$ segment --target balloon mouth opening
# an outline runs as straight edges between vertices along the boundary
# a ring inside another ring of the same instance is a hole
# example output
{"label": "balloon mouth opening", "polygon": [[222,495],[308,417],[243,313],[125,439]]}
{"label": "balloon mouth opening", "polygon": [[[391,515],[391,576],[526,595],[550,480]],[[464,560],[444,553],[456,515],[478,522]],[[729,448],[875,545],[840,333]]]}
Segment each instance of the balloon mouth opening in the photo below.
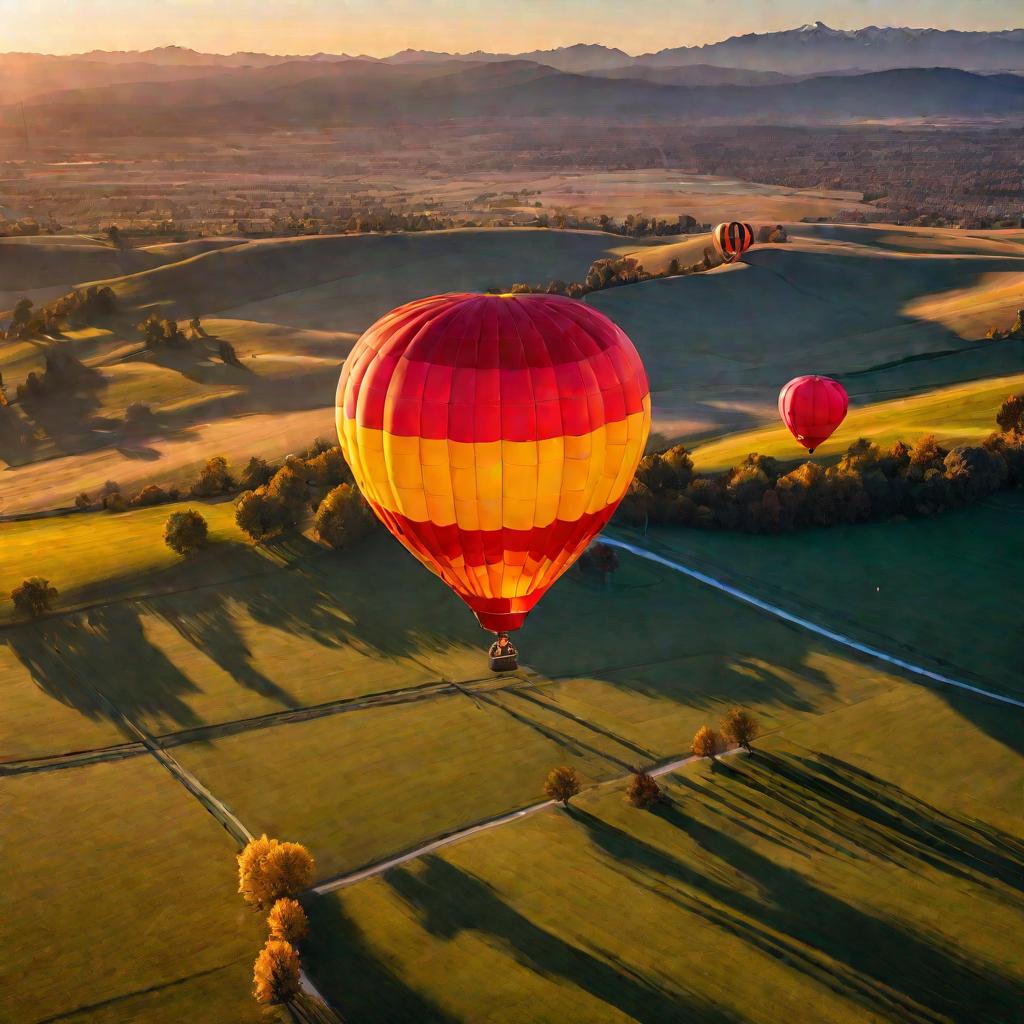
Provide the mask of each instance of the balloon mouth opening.
{"label": "balloon mouth opening", "polygon": [[475,613],[479,623],[484,629],[497,634],[508,633],[522,628],[528,612],[489,612],[481,611]]}

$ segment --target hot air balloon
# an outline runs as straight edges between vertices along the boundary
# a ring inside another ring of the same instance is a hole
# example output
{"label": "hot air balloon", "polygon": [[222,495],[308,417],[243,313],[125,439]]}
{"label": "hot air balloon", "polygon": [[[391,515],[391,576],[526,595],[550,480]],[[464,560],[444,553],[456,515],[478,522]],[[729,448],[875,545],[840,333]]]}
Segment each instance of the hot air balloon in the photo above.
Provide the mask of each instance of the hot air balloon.
{"label": "hot air balloon", "polygon": [[848,396],[841,384],[831,378],[811,375],[794,378],[783,387],[779,395],[778,405],[781,418],[794,436],[811,453],[834,433],[845,417],[848,409]]}
{"label": "hot air balloon", "polygon": [[713,229],[713,239],[717,250],[725,263],[732,263],[753,244],[754,238],[753,228],[748,224],[739,222],[720,223]]}
{"label": "hot air balloon", "polygon": [[644,367],[630,339],[603,314],[575,300],[547,294],[448,294],[414,301],[383,316],[361,336],[345,363],[338,386],[336,415],[340,443],[362,494],[389,531],[472,609],[483,628],[500,634],[520,628],[527,614],[605,525],[629,486],[643,452],[650,426],[650,396]]}

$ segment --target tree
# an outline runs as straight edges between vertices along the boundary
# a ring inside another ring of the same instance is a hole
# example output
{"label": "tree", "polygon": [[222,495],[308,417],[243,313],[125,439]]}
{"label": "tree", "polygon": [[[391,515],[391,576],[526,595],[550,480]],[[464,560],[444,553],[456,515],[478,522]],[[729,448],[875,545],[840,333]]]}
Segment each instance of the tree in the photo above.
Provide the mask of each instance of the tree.
{"label": "tree", "polygon": [[331,490],[319,505],[313,524],[318,537],[333,548],[344,549],[349,548],[370,531],[375,520],[371,511],[358,489],[346,482]]}
{"label": "tree", "polygon": [[267,921],[271,938],[297,945],[308,936],[309,925],[308,918],[301,904],[296,900],[289,898],[281,898],[274,903],[268,916]]}
{"label": "tree", "polygon": [[554,769],[548,775],[544,785],[544,791],[548,799],[559,801],[568,809],[570,799],[581,791],[581,786],[575,770],[569,766],[562,766]]}
{"label": "tree", "polygon": [[251,840],[237,857],[239,868],[239,891],[247,902],[262,907],[270,906],[282,897],[295,897],[312,883],[314,868],[314,859],[305,847],[298,843],[277,841],[264,834],[259,838]]}
{"label": "tree", "polygon": [[238,480],[239,486],[246,490],[254,490],[268,483],[276,471],[266,460],[258,456],[253,456],[249,461]]}
{"label": "tree", "polygon": [[204,546],[208,536],[208,524],[201,514],[191,509],[183,511],[177,511],[171,514],[166,521],[164,531],[164,538],[166,545],[178,554],[187,555]]}
{"label": "tree", "polygon": [[[309,502],[309,487],[304,474],[293,464],[286,464],[274,474],[269,483],[267,489],[270,496],[277,498],[289,512],[296,519]],[[295,461],[304,467],[300,459]]]}
{"label": "tree", "polygon": [[271,539],[281,534],[291,521],[291,516],[278,498],[269,495],[265,487],[244,493],[237,501],[235,515],[236,523],[245,534],[258,543]]}
{"label": "tree", "polygon": [[201,471],[199,476],[191,489],[192,496],[199,497],[210,497],[225,493],[234,489],[236,483],[231,474],[229,463],[224,456],[214,456],[209,459]]}
{"label": "tree", "polygon": [[170,494],[157,484],[149,484],[142,489],[131,499],[130,504],[136,507],[148,507],[164,503],[170,500]]}
{"label": "tree", "polygon": [[12,323],[16,325],[28,324],[32,317],[33,302],[25,296],[17,301],[14,307],[12,318]]}
{"label": "tree", "polygon": [[254,970],[254,997],[258,1003],[274,1005],[290,1003],[298,993],[300,988],[300,961],[297,953],[290,943],[271,938],[266,943],[255,961]]}
{"label": "tree", "polygon": [[633,774],[626,792],[626,800],[635,807],[644,808],[649,808],[662,800],[663,796],[662,790],[654,778],[649,774],[641,770],[636,770]]}
{"label": "tree", "polygon": [[51,609],[53,602],[58,598],[58,592],[56,588],[52,587],[47,579],[40,577],[32,577],[25,580],[11,592],[11,598],[17,611],[22,614],[34,619],[38,618]]}
{"label": "tree", "polygon": [[703,725],[696,733],[692,742],[692,752],[696,757],[710,758],[713,763],[720,748],[720,743],[718,735],[709,726]]}
{"label": "tree", "polygon": [[82,511],[88,510],[92,504],[92,499],[88,493],[83,491],[75,498],[75,507]]}
{"label": "tree", "polygon": [[594,541],[580,556],[578,564],[583,573],[593,573],[601,577],[602,584],[606,584],[608,576],[618,568],[619,562],[617,554],[613,547],[600,541]]}
{"label": "tree", "polygon": [[120,229],[115,225],[110,225],[105,232],[110,242],[115,248],[119,248],[123,247],[123,240],[121,236]]}
{"label": "tree", "polygon": [[758,721],[746,711],[737,707],[732,707],[726,713],[721,724],[721,734],[728,742],[733,743],[741,747],[749,753],[752,753],[751,743],[760,734],[760,726]]}
{"label": "tree", "polygon": [[1001,405],[996,417],[997,424],[1004,433],[1011,433],[1024,434],[1024,394],[1020,395],[1009,395]]}

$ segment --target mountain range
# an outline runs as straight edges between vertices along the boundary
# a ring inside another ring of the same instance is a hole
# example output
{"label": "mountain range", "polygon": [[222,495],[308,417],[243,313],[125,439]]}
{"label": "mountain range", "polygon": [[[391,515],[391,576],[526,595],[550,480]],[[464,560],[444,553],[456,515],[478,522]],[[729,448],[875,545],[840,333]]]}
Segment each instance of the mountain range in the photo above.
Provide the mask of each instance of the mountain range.
{"label": "mountain range", "polygon": [[[580,43],[558,48],[518,53],[473,52],[464,54],[407,49],[384,58],[340,54],[278,55],[250,52],[219,54],[203,53],[180,46],[165,46],[143,51],[92,51],[55,59],[105,65],[144,64],[181,67],[261,67],[298,61],[331,63],[356,59],[394,64],[458,61],[475,63],[526,60],[569,72],[603,71],[631,66],[666,68],[703,64],[741,69],[803,75],[832,71],[945,66],[977,71],[1024,70],[1024,28],[995,31],[965,31],[871,26],[854,30],[834,29],[819,21],[795,29],[759,34],[747,34],[704,45],[673,47],[634,56],[612,46]],[[0,55],[0,62],[12,56],[27,57],[36,55]]]}
{"label": "mountain range", "polygon": [[196,78],[117,83],[48,93],[0,108],[0,125],[15,134],[29,121],[34,129],[96,134],[175,134],[182,131],[266,130],[278,127],[375,126],[452,120],[530,118],[673,123],[831,123],[862,119],[1024,115],[1024,76],[1005,74],[982,75],[949,68],[907,69],[739,84],[687,85],[640,78],[569,73],[527,60],[491,62],[436,61],[393,63],[350,59],[342,62],[294,62],[263,67],[226,67]]}

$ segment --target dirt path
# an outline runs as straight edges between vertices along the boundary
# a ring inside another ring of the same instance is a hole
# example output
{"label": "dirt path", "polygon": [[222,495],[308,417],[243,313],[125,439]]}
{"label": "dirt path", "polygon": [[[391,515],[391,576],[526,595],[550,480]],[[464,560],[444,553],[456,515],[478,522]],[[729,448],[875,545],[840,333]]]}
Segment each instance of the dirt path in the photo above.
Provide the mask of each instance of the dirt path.
{"label": "dirt path", "polygon": [[[324,895],[383,873],[397,866],[487,830],[530,816],[557,805],[558,801],[546,800],[528,806],[524,808],[482,821],[436,839],[423,845],[393,857],[335,877],[313,887],[311,891],[317,895]],[[671,773],[702,759],[693,755],[688,757],[673,760],[650,769],[648,774],[658,777]],[[624,774],[597,784],[593,789],[622,782],[630,774]],[[740,752],[738,748],[733,748],[718,756],[731,756]]]}
{"label": "dirt path", "polygon": [[603,535],[603,542],[675,571],[777,618],[850,649],[934,682],[1019,708],[1024,708],[1024,700],[978,687],[906,661],[789,612],[782,608],[760,599],[713,577],[667,558],[641,546]]}

